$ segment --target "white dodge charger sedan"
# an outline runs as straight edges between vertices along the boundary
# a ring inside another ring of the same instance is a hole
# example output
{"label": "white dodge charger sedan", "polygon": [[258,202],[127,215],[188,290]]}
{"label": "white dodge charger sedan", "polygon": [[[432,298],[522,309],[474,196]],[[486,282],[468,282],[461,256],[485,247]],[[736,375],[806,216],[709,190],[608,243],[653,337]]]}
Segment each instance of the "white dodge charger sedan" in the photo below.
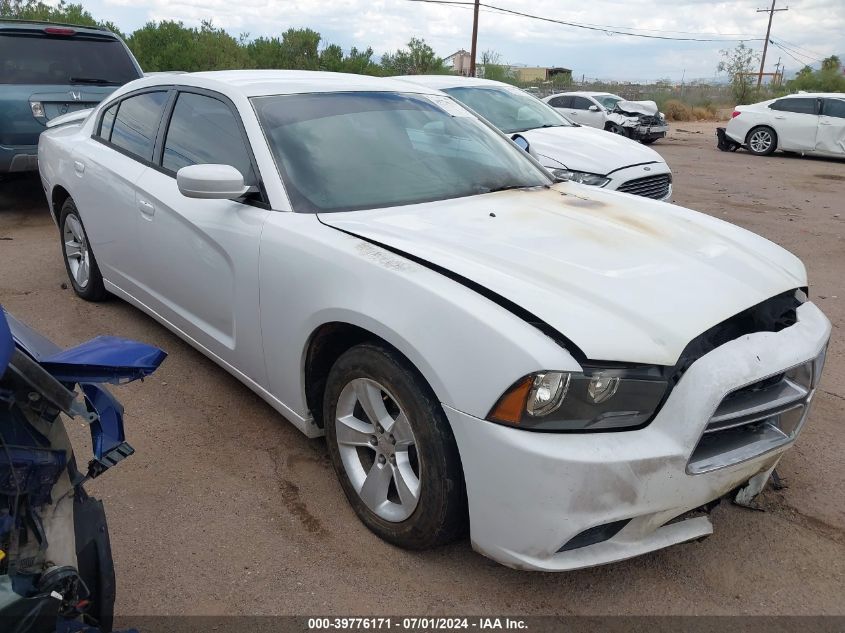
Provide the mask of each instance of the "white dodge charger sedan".
{"label": "white dodge charger sedan", "polygon": [[750,105],[736,107],[726,129],[727,136],[756,155],[770,155],[778,149],[787,152],[832,157],[845,157],[845,93],[799,93]]}
{"label": "white dodge charger sedan", "polygon": [[490,80],[450,75],[414,75],[395,78],[443,91],[475,112],[503,132],[517,140],[550,171],[557,177],[585,184],[661,200],[669,200],[672,195],[672,175],[669,166],[657,152],[621,135],[613,135],[569,120],[547,104],[524,91],[508,84]]}
{"label": "white dodge charger sedan", "polygon": [[311,438],[324,434],[341,486],[362,523],[387,541],[409,549],[431,547],[469,531],[474,548],[499,562],[524,569],[563,570],[615,561],[712,533],[706,510],[729,492],[753,499],[803,427],[822,367],[831,324],[806,295],[808,283],[803,263],[780,247],[736,226],[676,206],[569,182],[558,182],[513,142],[442,93],[399,81],[311,72],[233,71],[150,77],[124,85],[86,118],[42,133],[38,163],[73,288],[85,300],[120,297],[155,318],[245,383]]}

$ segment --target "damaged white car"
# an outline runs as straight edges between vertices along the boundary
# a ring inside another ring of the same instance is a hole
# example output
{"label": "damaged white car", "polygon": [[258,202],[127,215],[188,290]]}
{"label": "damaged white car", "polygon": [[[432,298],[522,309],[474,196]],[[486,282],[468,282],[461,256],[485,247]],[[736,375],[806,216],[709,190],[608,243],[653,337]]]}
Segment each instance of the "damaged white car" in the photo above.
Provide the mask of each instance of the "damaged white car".
{"label": "damaged white car", "polygon": [[42,133],[38,163],[73,288],[84,299],[97,300],[112,292],[152,316],[244,382],[310,438],[325,434],[331,459],[351,507],[366,526],[387,541],[406,548],[429,548],[468,532],[474,549],[500,562],[521,569],[564,570],[611,562],[708,535],[713,529],[703,511],[732,490],[753,498],[802,429],[820,375],[831,325],[806,294],[808,283],[804,265],[786,250],[737,226],[675,206],[555,179],[509,139],[440,92],[398,81],[322,73],[271,71],[230,71],[141,79],[118,90],[83,123]]}
{"label": "damaged white car", "polygon": [[567,117],[580,124],[606,130],[641,142],[645,144],[650,144],[666,136],[669,128],[665,118],[654,101],[628,101],[619,96],[608,93],[580,92],[569,92],[551,95],[543,100]]}
{"label": "damaged white car", "polygon": [[725,133],[731,140],[756,155],[769,155],[778,150],[795,153],[833,157],[842,157],[845,153],[845,93],[799,93],[792,95],[755,104],[735,107]]}
{"label": "damaged white car", "polygon": [[672,175],[669,166],[657,152],[626,139],[606,134],[570,120],[525,91],[499,81],[448,75],[414,75],[395,78],[427,87],[442,90],[512,138],[558,178],[651,198],[668,201],[672,195]]}

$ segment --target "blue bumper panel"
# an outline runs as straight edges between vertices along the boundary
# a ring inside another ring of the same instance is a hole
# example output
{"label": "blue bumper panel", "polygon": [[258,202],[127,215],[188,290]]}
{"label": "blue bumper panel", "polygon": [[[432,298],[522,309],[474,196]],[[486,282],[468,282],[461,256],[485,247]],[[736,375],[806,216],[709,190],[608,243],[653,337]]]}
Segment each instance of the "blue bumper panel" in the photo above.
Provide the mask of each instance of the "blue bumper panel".
{"label": "blue bumper panel", "polygon": [[166,358],[166,353],[155,347],[126,339],[108,336],[99,336],[87,342],[72,348],[41,358],[40,363],[47,371],[59,380],[65,382],[106,383],[118,384],[139,379],[153,373]]}

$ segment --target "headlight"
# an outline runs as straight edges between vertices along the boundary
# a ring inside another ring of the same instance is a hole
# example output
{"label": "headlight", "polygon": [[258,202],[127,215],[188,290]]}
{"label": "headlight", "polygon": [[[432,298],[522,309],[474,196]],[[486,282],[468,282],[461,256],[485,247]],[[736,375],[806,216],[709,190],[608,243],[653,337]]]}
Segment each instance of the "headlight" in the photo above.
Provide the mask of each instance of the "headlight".
{"label": "headlight", "polygon": [[573,431],[622,430],[641,426],[650,421],[659,408],[668,390],[669,382],[660,366],[641,366],[628,368],[589,366],[584,365],[582,372],[563,372],[549,371],[532,374],[516,382],[499,400],[489,413],[488,420],[524,429],[543,431]]}
{"label": "headlight", "polygon": [[45,113],[42,102],[37,101],[31,101],[30,104],[33,117],[41,118],[45,118]]}
{"label": "headlight", "polygon": [[600,175],[587,172],[575,171],[567,169],[550,169],[551,173],[558,178],[583,184],[601,187],[607,184],[611,180]]}

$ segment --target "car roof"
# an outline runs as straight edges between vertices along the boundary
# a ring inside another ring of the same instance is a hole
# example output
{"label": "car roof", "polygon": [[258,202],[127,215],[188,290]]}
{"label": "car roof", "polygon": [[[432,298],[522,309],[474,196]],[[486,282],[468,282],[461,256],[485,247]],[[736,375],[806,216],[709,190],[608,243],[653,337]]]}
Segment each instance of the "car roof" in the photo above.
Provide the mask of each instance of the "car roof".
{"label": "car roof", "polygon": [[135,81],[125,87],[132,90],[160,85],[183,85],[211,89],[227,94],[237,94],[248,97],[288,94],[296,94],[326,92],[409,92],[437,94],[437,90],[420,87],[411,89],[407,83],[389,79],[362,75],[316,71],[284,70],[229,70],[189,73],[174,73],[149,76]]}
{"label": "car roof", "polygon": [[104,36],[118,37],[113,33],[104,27],[67,23],[46,21],[26,20],[10,18],[0,18],[0,33],[4,32],[19,31],[42,32],[45,28],[54,27],[73,28],[77,33]]}
{"label": "car roof", "polygon": [[778,97],[774,100],[786,98],[791,98],[795,97],[800,98],[845,98],[845,93],[838,93],[832,92],[828,93],[820,92],[800,92]]}
{"label": "car roof", "polygon": [[391,77],[391,79],[415,84],[417,85],[439,90],[457,87],[467,86],[486,87],[506,87],[513,88],[514,86],[506,83],[487,79],[467,77],[460,75],[405,75]]}

